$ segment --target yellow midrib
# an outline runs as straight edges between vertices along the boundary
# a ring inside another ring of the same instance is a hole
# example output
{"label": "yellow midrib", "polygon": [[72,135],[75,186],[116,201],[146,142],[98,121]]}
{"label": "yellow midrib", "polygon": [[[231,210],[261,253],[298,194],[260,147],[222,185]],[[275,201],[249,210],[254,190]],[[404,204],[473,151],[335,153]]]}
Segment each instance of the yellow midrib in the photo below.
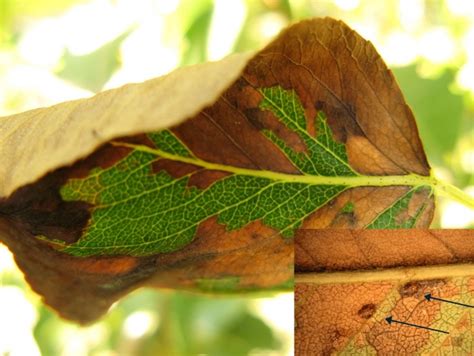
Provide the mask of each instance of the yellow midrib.
{"label": "yellow midrib", "polygon": [[412,187],[425,186],[429,186],[439,194],[449,197],[456,200],[469,207],[474,208],[474,198],[469,196],[458,188],[437,179],[433,176],[423,176],[411,173],[406,175],[380,176],[320,176],[303,174],[299,175],[276,172],[265,170],[256,170],[226,165],[205,161],[195,157],[186,157],[177,155],[143,145],[134,144],[119,142],[112,142],[112,145],[131,148],[135,150],[149,153],[163,158],[194,165],[207,169],[227,172],[240,175],[249,176],[290,183],[301,183],[315,185],[324,185],[354,187],[358,187],[369,186],[373,187],[394,186],[408,186]]}

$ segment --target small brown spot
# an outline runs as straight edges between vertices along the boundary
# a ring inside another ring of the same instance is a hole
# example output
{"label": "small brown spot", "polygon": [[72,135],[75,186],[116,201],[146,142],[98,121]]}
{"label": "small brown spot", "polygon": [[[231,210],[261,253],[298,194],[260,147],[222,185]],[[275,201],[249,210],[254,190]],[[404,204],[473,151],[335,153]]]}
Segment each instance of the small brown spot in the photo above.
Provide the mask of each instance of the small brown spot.
{"label": "small brown spot", "polygon": [[399,293],[401,297],[423,297],[424,293],[428,292],[433,288],[438,287],[439,284],[443,284],[446,282],[441,279],[435,279],[431,280],[419,281],[414,281],[406,283],[400,288]]}
{"label": "small brown spot", "polygon": [[339,213],[334,219],[331,223],[331,226],[335,226],[347,228],[352,228],[356,225],[357,221],[357,219],[354,213],[352,212],[347,212],[345,213]]}
{"label": "small brown spot", "polygon": [[374,313],[376,309],[376,305],[375,305],[371,303],[370,304],[366,304],[361,307],[358,312],[358,314],[361,318],[365,319],[369,319]]}
{"label": "small brown spot", "polygon": [[415,295],[419,293],[419,290],[421,286],[419,282],[408,282],[400,288],[400,295],[403,297],[410,297]]}
{"label": "small brown spot", "polygon": [[357,219],[353,211],[348,213],[344,213],[346,219],[347,219],[351,226],[355,226],[357,221]]}
{"label": "small brown spot", "polygon": [[462,336],[458,336],[456,337],[452,337],[452,342],[453,346],[458,347],[462,347],[463,345],[463,341],[464,341]]}
{"label": "small brown spot", "polygon": [[260,234],[259,234],[256,232],[252,232],[251,235],[252,239],[257,240],[261,237]]}
{"label": "small brown spot", "polygon": [[248,86],[248,82],[242,77],[238,77],[240,78],[234,83],[234,86],[238,88],[239,89],[241,89],[247,86]]}
{"label": "small brown spot", "polygon": [[323,101],[319,100],[318,99],[315,103],[315,107],[318,111],[323,109],[324,103]]}

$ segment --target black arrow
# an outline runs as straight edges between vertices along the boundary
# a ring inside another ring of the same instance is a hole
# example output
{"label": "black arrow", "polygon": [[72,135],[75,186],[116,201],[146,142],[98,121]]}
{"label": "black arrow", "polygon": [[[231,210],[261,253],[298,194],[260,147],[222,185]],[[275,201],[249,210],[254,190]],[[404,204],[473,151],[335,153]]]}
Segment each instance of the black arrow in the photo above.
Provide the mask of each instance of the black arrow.
{"label": "black arrow", "polygon": [[459,305],[465,307],[474,308],[474,306],[472,305],[465,304],[457,302],[447,300],[435,297],[434,297],[429,293],[427,294],[425,294],[425,299],[428,301],[435,300],[448,303]]}
{"label": "black arrow", "polygon": [[428,330],[442,333],[447,334],[449,334],[449,332],[437,329],[435,329],[427,327],[414,324],[396,320],[392,319],[392,316],[390,316],[384,319],[387,321],[391,326],[392,322],[406,325],[424,329]]}

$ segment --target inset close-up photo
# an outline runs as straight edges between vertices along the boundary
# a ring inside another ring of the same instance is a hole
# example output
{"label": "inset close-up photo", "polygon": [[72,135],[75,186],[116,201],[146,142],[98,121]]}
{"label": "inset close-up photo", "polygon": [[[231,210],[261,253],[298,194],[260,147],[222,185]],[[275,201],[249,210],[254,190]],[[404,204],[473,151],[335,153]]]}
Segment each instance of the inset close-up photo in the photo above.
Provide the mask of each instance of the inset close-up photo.
{"label": "inset close-up photo", "polygon": [[474,320],[474,232],[470,230],[422,230],[416,229],[394,230],[300,230],[295,239],[295,350],[297,355],[470,355],[474,349],[474,331],[472,327]]}

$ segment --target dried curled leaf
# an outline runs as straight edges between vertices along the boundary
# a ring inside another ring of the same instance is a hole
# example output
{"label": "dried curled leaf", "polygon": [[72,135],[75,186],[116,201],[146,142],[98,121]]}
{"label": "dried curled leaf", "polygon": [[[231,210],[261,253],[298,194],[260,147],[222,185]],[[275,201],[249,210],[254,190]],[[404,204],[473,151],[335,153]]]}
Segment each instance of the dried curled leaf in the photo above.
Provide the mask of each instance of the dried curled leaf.
{"label": "dried curled leaf", "polygon": [[177,124],[196,114],[206,106],[211,105],[218,97],[240,74],[251,54],[234,54],[218,62],[211,62],[189,67],[181,68],[165,76],[137,84],[129,84],[123,87],[103,92],[91,98],[66,102],[47,108],[42,108],[11,116],[0,118],[0,197],[7,197],[20,187],[36,181],[49,172],[71,164],[89,155],[106,142],[117,137],[164,129]]}

